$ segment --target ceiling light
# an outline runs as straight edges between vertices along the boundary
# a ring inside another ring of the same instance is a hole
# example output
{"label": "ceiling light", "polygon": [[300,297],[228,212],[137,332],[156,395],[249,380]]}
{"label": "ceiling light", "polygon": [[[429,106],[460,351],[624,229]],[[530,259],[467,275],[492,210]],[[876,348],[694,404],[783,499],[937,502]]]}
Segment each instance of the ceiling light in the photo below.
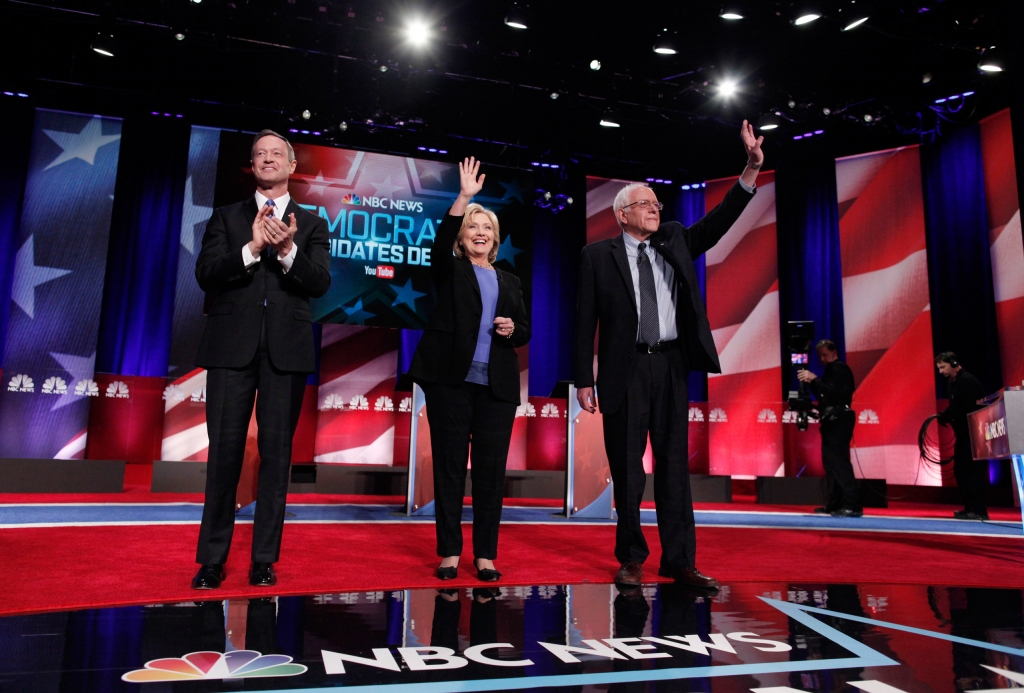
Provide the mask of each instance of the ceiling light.
{"label": "ceiling light", "polygon": [[821,8],[814,4],[813,0],[807,2],[799,3],[794,18],[793,23],[798,26],[808,24],[818,19],[822,16]]}
{"label": "ceiling light", "polygon": [[201,0],[191,0],[191,3],[194,4],[199,4],[203,1]]}
{"label": "ceiling light", "polygon": [[301,114],[301,117],[305,120],[309,120],[311,117],[311,112],[307,109],[308,110],[304,110]]}
{"label": "ceiling light", "polygon": [[930,73],[924,73],[922,76],[922,84],[927,84],[931,82],[934,76]]}
{"label": "ceiling light", "polygon": [[345,121],[341,121],[339,124],[338,129],[343,132],[347,130],[348,128],[348,123]]}
{"label": "ceiling light", "polygon": [[734,0],[735,1],[723,3],[720,12],[718,16],[723,19],[728,20],[740,20],[744,18],[745,14],[745,10],[742,5]]}
{"label": "ceiling light", "polygon": [[1002,72],[1004,68],[1003,64],[993,47],[984,52],[978,66],[979,71],[990,73]]}
{"label": "ceiling light", "polygon": [[867,113],[863,115],[863,121],[867,123],[871,123],[874,119],[874,117],[870,114],[867,114]]}
{"label": "ceiling light", "polygon": [[773,130],[778,128],[780,124],[779,118],[773,113],[762,115],[759,120],[757,126],[758,129],[764,131]]}
{"label": "ceiling light", "polygon": [[549,96],[551,100],[557,100],[559,97],[559,93],[557,92],[551,92]]}
{"label": "ceiling light", "polygon": [[528,25],[527,14],[524,8],[517,3],[514,3],[505,18],[504,23],[511,28],[520,29],[527,29]]}
{"label": "ceiling light", "polygon": [[613,110],[609,108],[604,113],[600,121],[600,125],[604,127],[615,128],[620,127],[620,123]]}
{"label": "ceiling light", "polygon": [[732,80],[725,80],[718,86],[718,92],[720,96],[728,98],[734,95],[737,90],[737,83]]}
{"label": "ceiling light", "polygon": [[405,29],[406,39],[411,45],[419,47],[425,46],[428,42],[430,37],[429,27],[422,20],[414,19],[407,24]]}
{"label": "ceiling light", "polygon": [[827,116],[831,115],[832,111],[829,107],[823,107],[822,109],[822,113],[826,116]]}
{"label": "ceiling light", "polygon": [[808,14],[801,15],[794,20],[794,24],[798,26],[804,25],[812,22],[820,18],[821,15],[812,13]]}
{"label": "ceiling light", "polygon": [[674,55],[679,51],[675,40],[674,33],[670,33],[667,28],[659,33],[653,46],[654,52],[661,55]]}
{"label": "ceiling light", "polygon": [[174,38],[178,41],[183,41],[185,38],[185,34],[181,32],[178,32],[174,34]]}
{"label": "ceiling light", "polygon": [[116,48],[113,35],[109,33],[99,32],[90,47],[95,52],[106,57],[114,57],[116,52]]}
{"label": "ceiling light", "polygon": [[589,65],[591,70],[597,71],[601,69],[601,63],[599,60],[595,59],[591,61]]}
{"label": "ceiling light", "polygon": [[864,16],[853,21],[849,23],[843,27],[842,31],[848,31],[860,26],[866,22],[870,18],[868,16]]}

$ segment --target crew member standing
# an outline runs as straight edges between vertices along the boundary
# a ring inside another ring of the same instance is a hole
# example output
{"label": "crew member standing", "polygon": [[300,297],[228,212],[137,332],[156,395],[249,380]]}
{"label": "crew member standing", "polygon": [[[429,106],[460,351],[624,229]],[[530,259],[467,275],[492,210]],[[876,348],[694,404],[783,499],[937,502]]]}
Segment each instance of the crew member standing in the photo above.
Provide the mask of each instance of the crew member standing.
{"label": "crew member standing", "polygon": [[207,294],[208,317],[196,359],[197,366],[207,368],[207,422],[209,445],[205,499],[196,559],[202,566],[191,583],[194,590],[220,587],[233,533],[236,493],[241,472],[248,428],[255,400],[260,462],[249,581],[253,586],[271,586],[277,582],[273,564],[278,560],[284,517],[293,439],[301,407],[307,374],[315,370],[313,333],[308,299],[326,294],[330,284],[328,230],[325,220],[304,210],[289,198],[288,181],[296,166],[294,151],[287,139],[266,129],[253,140],[251,161],[257,189],[253,197],[215,211],[207,226],[195,271],[198,283]]}
{"label": "crew member standing", "polygon": [[[650,553],[640,523],[640,509],[646,478],[642,462],[649,432],[655,461],[654,488],[662,553],[659,574],[694,587],[716,588],[718,582],[695,568],[696,541],[688,465],[688,410],[687,375],[690,369],[720,373],[721,369],[692,261],[717,243],[739,217],[752,198],[757,174],[763,163],[762,138],[754,136],[753,128],[745,120],[740,131],[748,162],[740,178],[717,207],[688,229],[677,222],[660,223],[661,205],[652,189],[638,183],[627,185],[616,195],[612,210],[623,231],[622,235],[586,246],[580,256],[574,360],[574,377],[580,407],[592,413],[598,409],[598,394],[618,516],[615,555],[621,565],[615,579],[618,584],[632,588],[642,583],[642,564]],[[600,329],[596,390],[593,359],[595,333]]]}
{"label": "crew member standing", "polygon": [[825,506],[814,510],[818,513],[827,513],[839,517],[859,517],[864,514],[850,456],[850,446],[856,419],[855,412],[850,408],[855,387],[853,372],[847,364],[839,360],[836,344],[832,340],[822,339],[816,346],[817,355],[825,367],[821,379],[808,369],[800,369],[796,375],[802,383],[806,383],[818,401],[822,447],[822,461],[825,472],[828,494]]}
{"label": "crew member standing", "polygon": [[987,504],[985,497],[988,480],[987,461],[974,461],[970,441],[967,414],[983,407],[977,401],[985,397],[984,388],[976,378],[962,367],[955,353],[946,351],[937,355],[935,361],[938,372],[947,379],[949,405],[939,416],[939,422],[952,427],[955,435],[953,466],[954,475],[966,505],[962,511],[954,511],[953,516],[958,519],[988,520]]}

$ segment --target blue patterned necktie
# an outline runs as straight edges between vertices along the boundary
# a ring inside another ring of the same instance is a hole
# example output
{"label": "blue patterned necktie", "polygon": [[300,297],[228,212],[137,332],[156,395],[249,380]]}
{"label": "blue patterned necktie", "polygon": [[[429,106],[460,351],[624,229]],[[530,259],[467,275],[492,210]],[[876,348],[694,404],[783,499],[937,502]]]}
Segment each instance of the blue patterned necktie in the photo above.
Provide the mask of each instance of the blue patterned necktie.
{"label": "blue patterned necktie", "polygon": [[268,199],[264,205],[271,208],[269,214],[270,217],[273,217],[275,214],[275,210],[276,204],[272,199]]}
{"label": "blue patterned necktie", "polygon": [[660,341],[660,326],[656,293],[653,273],[649,258],[646,252],[646,243],[640,242],[638,248],[637,263],[640,293],[640,341],[650,346]]}

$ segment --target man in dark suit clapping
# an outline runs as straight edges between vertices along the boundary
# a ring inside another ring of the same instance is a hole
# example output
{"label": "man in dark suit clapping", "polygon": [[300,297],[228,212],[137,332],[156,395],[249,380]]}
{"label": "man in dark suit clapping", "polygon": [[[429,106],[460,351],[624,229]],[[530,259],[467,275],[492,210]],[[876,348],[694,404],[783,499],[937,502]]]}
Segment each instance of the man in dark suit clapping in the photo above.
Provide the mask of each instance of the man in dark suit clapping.
{"label": "man in dark suit clapping", "polygon": [[195,362],[207,370],[207,424],[210,443],[204,508],[196,559],[202,566],[191,583],[196,590],[220,587],[233,532],[236,491],[241,471],[249,421],[255,400],[260,464],[249,583],[258,587],[277,583],[273,565],[278,559],[284,517],[293,437],[300,411],[307,374],[314,371],[314,348],[309,299],[324,295],[330,286],[328,230],[325,220],[301,209],[288,194],[288,181],[296,166],[294,151],[287,139],[266,129],[253,140],[251,159],[257,189],[253,197],[215,211],[206,229],[196,267],[196,279],[207,295],[208,317]]}
{"label": "man in dark suit clapping", "polygon": [[[575,342],[574,378],[581,407],[592,413],[597,410],[599,391],[606,450],[609,462],[618,517],[615,554],[621,565],[615,582],[630,588],[642,584],[642,564],[650,553],[640,525],[640,507],[646,479],[642,460],[649,432],[655,460],[654,487],[662,554],[659,574],[694,587],[717,588],[717,582],[695,568],[695,531],[688,468],[688,410],[687,375],[690,369],[719,373],[721,369],[692,262],[718,242],[738,218],[753,195],[756,176],[763,163],[762,138],[755,138],[752,126],[745,121],[740,131],[748,162],[737,184],[729,191],[721,204],[688,229],[677,222],[660,222],[661,204],[652,190],[642,184],[627,185],[616,196],[612,211],[624,233],[617,237],[585,246],[580,259]],[[594,338],[600,327],[596,391],[593,367]]]}

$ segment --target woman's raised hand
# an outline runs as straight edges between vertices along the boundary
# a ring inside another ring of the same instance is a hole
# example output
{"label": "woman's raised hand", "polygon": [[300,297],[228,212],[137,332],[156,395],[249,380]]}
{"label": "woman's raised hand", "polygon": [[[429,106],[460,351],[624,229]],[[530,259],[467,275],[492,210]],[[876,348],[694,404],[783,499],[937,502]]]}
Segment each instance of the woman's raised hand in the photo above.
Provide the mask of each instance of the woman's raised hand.
{"label": "woman's raised hand", "polygon": [[479,193],[483,186],[485,178],[485,174],[478,175],[480,164],[474,157],[470,157],[459,163],[460,181],[460,195],[471,199],[474,196]]}

